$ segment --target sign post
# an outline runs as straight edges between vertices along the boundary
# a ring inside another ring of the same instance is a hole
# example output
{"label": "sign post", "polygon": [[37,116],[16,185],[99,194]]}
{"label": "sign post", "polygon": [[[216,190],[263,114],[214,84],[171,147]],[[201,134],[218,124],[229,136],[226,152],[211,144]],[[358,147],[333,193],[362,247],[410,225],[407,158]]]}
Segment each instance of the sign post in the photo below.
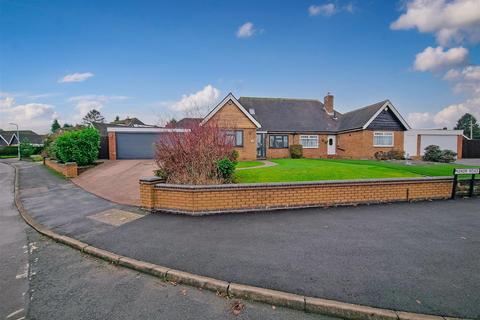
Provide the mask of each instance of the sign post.
{"label": "sign post", "polygon": [[480,168],[455,168],[453,173],[454,175],[452,193],[452,199],[455,199],[458,183],[458,175],[471,175],[471,177],[469,187],[469,197],[471,197],[474,195],[475,177],[476,174],[480,174]]}

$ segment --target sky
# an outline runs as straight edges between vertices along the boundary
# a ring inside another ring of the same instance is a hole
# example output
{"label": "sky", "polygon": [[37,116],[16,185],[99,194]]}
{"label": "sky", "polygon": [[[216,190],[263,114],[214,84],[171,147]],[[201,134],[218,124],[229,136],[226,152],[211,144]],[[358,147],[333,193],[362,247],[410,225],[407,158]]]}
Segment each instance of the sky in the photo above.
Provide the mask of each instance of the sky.
{"label": "sky", "polygon": [[62,1],[0,0],[0,129],[13,129],[9,122],[19,123],[21,129],[32,129],[40,133],[48,132],[53,119],[70,124],[80,123],[83,116],[91,109],[98,109],[109,122],[116,117],[136,117],[149,124],[160,124],[166,120],[205,112],[230,92],[237,96],[280,97],[322,99],[328,91],[335,95],[335,108],[342,113],[383,100],[388,98],[414,128],[454,127],[457,119],[466,112],[473,113],[480,121],[480,0],[422,0],[248,1]]}

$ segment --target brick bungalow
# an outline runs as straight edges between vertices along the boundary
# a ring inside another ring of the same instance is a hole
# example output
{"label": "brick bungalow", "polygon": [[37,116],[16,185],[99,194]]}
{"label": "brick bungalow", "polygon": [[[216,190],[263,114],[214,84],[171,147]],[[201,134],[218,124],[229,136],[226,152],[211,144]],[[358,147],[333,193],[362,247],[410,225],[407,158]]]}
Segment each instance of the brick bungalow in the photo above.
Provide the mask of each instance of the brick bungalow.
{"label": "brick bungalow", "polygon": [[342,114],[334,109],[334,95],[327,94],[322,102],[317,100],[303,99],[266,98],[242,97],[237,99],[230,93],[201,121],[202,126],[214,121],[221,127],[225,128],[234,141],[241,160],[251,160],[269,158],[285,158],[290,156],[289,146],[293,144],[302,144],[304,157],[313,158],[360,158],[372,159],[377,151],[404,150],[404,131],[411,129],[406,122],[390,101],[386,100]]}

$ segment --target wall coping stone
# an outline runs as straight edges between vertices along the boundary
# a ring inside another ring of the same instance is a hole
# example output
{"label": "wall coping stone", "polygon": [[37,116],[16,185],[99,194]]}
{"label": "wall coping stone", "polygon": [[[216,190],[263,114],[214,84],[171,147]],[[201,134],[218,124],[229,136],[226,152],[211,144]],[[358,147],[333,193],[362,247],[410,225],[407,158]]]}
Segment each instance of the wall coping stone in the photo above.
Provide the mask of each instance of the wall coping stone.
{"label": "wall coping stone", "polygon": [[145,184],[149,185],[158,184],[166,180],[164,178],[153,176],[151,177],[141,177],[139,180],[140,184]]}
{"label": "wall coping stone", "polygon": [[453,177],[449,176],[441,176],[439,177],[404,178],[363,179],[347,180],[330,180],[312,181],[290,182],[258,183],[231,184],[199,185],[187,185],[159,183],[154,183],[154,177],[140,179],[140,183],[149,184],[155,184],[155,189],[171,189],[190,191],[219,190],[250,189],[278,187],[309,187],[331,185],[364,185],[380,183],[388,184],[424,182],[453,181]]}

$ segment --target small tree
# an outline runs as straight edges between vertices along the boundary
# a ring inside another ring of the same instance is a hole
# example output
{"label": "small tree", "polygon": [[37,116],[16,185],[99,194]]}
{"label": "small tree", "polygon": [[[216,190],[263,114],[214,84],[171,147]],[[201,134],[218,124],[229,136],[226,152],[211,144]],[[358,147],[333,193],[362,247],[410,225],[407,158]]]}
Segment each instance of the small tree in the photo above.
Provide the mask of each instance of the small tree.
{"label": "small tree", "polygon": [[35,153],[35,148],[29,140],[25,138],[22,141],[20,144],[20,152],[21,158],[28,158]]}
{"label": "small tree", "polygon": [[[465,136],[473,138],[474,139],[480,139],[480,127],[475,117],[469,113],[465,113],[457,122],[457,124],[455,127],[456,130],[463,130]],[[471,136],[472,133],[472,137]]]}
{"label": "small tree", "polygon": [[115,122],[121,121],[120,120],[120,119],[118,115],[115,117],[114,123]]}
{"label": "small tree", "polygon": [[156,144],[156,162],[159,167],[157,174],[165,178],[168,183],[187,184],[210,184],[223,183],[231,181],[235,162],[233,148],[233,141],[214,123],[209,123],[208,125],[192,127],[189,132],[174,132],[163,134]]}
{"label": "small tree", "polygon": [[84,116],[82,120],[84,124],[90,124],[94,122],[97,122],[104,123],[105,119],[101,113],[95,109],[92,109]]}
{"label": "small tree", "polygon": [[66,123],[63,125],[63,128],[72,128],[73,126],[73,125]]}
{"label": "small tree", "polygon": [[51,132],[53,133],[57,131],[57,130],[61,128],[60,123],[59,125],[58,119],[54,119],[54,120],[51,126]]}

